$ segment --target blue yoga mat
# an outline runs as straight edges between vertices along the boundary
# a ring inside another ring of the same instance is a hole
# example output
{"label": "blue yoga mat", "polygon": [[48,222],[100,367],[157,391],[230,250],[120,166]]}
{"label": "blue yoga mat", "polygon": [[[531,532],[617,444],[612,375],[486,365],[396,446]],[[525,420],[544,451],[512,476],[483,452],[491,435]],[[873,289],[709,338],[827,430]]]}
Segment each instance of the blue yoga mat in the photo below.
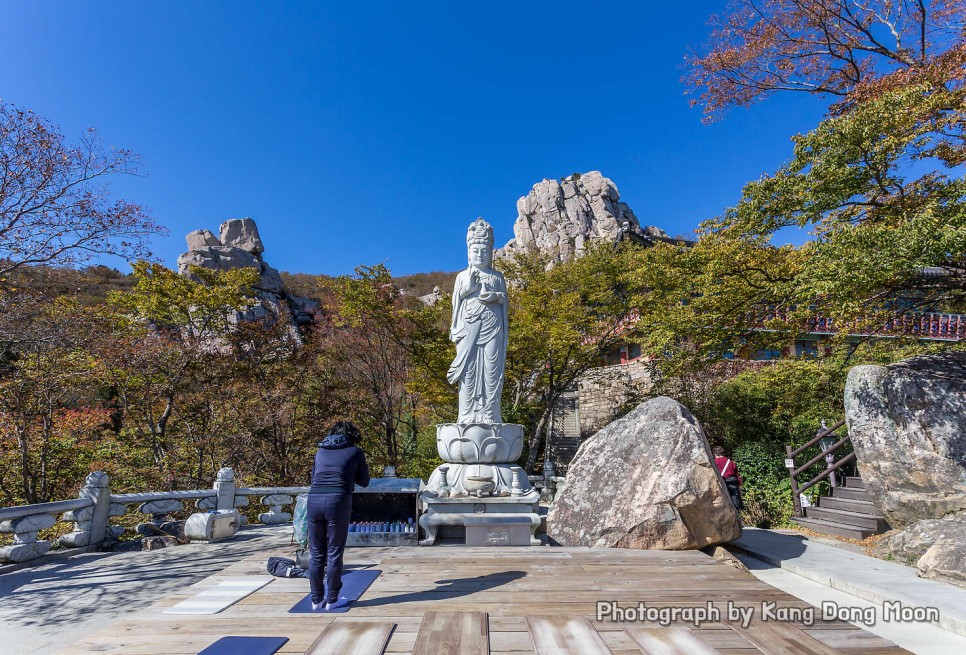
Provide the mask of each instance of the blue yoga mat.
{"label": "blue yoga mat", "polygon": [[381,570],[369,569],[357,569],[349,571],[344,571],[342,578],[343,585],[339,595],[349,600],[348,605],[331,610],[320,609],[312,610],[311,594],[307,595],[288,611],[288,613],[343,613],[348,611],[352,605],[381,574]]}
{"label": "blue yoga mat", "polygon": [[260,637],[238,636],[226,636],[218,640],[199,653],[199,655],[272,655],[290,640],[286,637]]}

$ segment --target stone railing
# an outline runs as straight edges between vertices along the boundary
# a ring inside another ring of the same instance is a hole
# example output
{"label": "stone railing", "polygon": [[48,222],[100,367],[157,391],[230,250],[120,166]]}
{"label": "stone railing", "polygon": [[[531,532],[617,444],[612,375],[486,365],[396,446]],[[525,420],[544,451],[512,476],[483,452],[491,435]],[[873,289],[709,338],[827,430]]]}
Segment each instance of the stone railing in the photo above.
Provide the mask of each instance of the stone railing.
{"label": "stone railing", "polygon": [[193,501],[196,511],[230,510],[249,506],[251,497],[258,497],[258,502],[267,509],[258,515],[259,523],[272,525],[289,522],[293,516],[282,508],[295,502],[295,495],[307,492],[309,487],[236,487],[233,469],[224,467],[218,473],[212,489],[118,494],[111,493],[108,475],[102,471],[89,474],[76,499],[5,508],[0,508],[0,533],[13,534],[13,544],[0,547],[0,563],[18,563],[36,559],[46,555],[52,546],[51,541],[39,539],[38,533],[54,526],[59,521],[75,523],[73,530],[57,539],[58,545],[73,554],[98,549],[118,539],[124,531],[123,527],[110,525],[110,518],[126,515],[130,505],[136,505],[148,524],[160,525],[169,515],[185,510],[185,501]]}

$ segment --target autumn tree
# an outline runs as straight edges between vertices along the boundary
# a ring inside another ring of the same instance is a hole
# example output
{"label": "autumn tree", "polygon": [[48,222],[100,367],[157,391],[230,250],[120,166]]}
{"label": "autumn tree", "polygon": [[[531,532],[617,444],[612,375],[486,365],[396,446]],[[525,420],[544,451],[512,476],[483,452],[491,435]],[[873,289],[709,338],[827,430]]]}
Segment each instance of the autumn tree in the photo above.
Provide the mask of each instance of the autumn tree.
{"label": "autumn tree", "polygon": [[342,276],[336,283],[337,302],[332,308],[333,322],[327,330],[327,357],[333,373],[332,384],[343,391],[347,415],[356,417],[371,432],[379,435],[374,449],[379,461],[395,467],[412,455],[420,429],[431,419],[452,420],[455,406],[455,394],[445,381],[449,344],[446,337],[448,303],[427,307],[414,298],[398,294],[386,266],[358,267],[355,276]]}
{"label": "autumn tree", "polygon": [[104,344],[100,354],[103,358],[123,412],[127,428],[138,434],[140,443],[149,445],[155,466],[167,485],[175,485],[177,474],[169,452],[174,446],[169,434],[169,425],[178,399],[189,389],[199,389],[211,363],[224,354],[225,338],[232,327],[231,315],[252,305],[252,285],[257,281],[258,273],[255,269],[235,269],[227,271],[213,271],[194,266],[192,273],[198,280],[183,276],[160,265],[138,261],[134,266],[135,285],[130,291],[111,293],[110,303],[120,313],[115,335]]}
{"label": "autumn tree", "polygon": [[[801,248],[802,267],[793,278],[794,301],[800,308],[811,302],[844,327],[867,315],[874,323],[863,327],[880,330],[890,314],[875,315],[875,310],[902,311],[963,311],[966,307],[966,180],[954,169],[945,140],[935,136],[966,116],[963,92],[929,93],[917,86],[889,92],[858,105],[847,113],[827,119],[815,131],[795,139],[794,159],[775,174],[746,185],[740,204],[706,226],[708,232],[729,240],[768,237],[785,227],[811,228],[814,237]],[[936,109],[953,101],[962,105],[956,114]]]}
{"label": "autumn tree", "polygon": [[220,358],[225,374],[216,394],[194,400],[204,409],[202,416],[211,415],[218,439],[213,439],[221,449],[222,465],[231,465],[253,484],[305,484],[309,476],[317,443],[341,408],[339,395],[330,392],[333,372],[327,369],[322,331],[314,327],[305,331],[303,344],[297,348],[289,347],[288,325],[282,320],[270,326],[253,323],[242,323],[229,335],[233,356]]}
{"label": "autumn tree", "polygon": [[[695,244],[659,243],[638,254],[638,261],[633,270],[636,285],[648,291],[641,296],[636,336],[645,351],[660,357],[663,375],[677,377],[680,384],[687,384],[691,374],[725,358],[749,358],[757,351],[786,342],[797,330],[777,308],[788,308],[794,301],[794,277],[801,269],[801,256],[794,247],[775,248],[764,239],[732,239],[704,232]],[[714,378],[701,373],[702,381]]]}
{"label": "autumn tree", "polygon": [[554,264],[550,256],[534,250],[497,263],[507,279],[509,291],[509,314],[510,330],[504,391],[504,416],[530,422],[529,449],[526,469],[532,469],[549,437],[554,410],[562,394],[572,389],[581,376],[599,363],[601,356],[624,341],[633,327],[640,299],[639,288],[634,277],[635,252],[626,244],[617,247],[604,243],[591,244],[585,255],[575,260]]}
{"label": "autumn tree", "polygon": [[[966,4],[959,2],[858,2],[842,0],[742,0],[711,21],[715,28],[707,52],[691,59],[690,86],[710,118],[720,118],[728,108],[755,103],[776,92],[809,92],[834,98],[828,117],[808,134],[795,136],[791,160],[778,171],[746,185],[738,204],[701,226],[698,246],[684,253],[657,247],[649,256],[670,267],[666,274],[645,266],[649,276],[675,278],[663,291],[665,308],[679,301],[663,316],[652,306],[652,334],[706,359],[749,343],[814,331],[818,321],[842,335],[850,333],[916,336],[913,324],[902,315],[925,311],[962,311],[966,306],[966,192],[961,167],[966,160],[966,32]],[[810,232],[807,242],[799,248],[773,246],[776,235],[787,228]]]}
{"label": "autumn tree", "polygon": [[72,266],[102,255],[115,255],[128,260],[147,257],[146,239],[162,230],[142,206],[112,196],[106,182],[118,175],[138,175],[138,157],[128,150],[105,147],[94,129],[90,129],[75,143],[69,143],[53,124],[30,111],[0,101],[0,283],[19,268],[42,264]]}
{"label": "autumn tree", "polygon": [[77,481],[86,475],[90,463],[96,460],[99,444],[110,425],[110,410],[99,395],[100,381],[96,359],[91,355],[92,343],[105,331],[106,319],[100,311],[81,307],[70,299],[64,298],[26,310],[22,306],[17,314],[0,316],[0,342],[6,341],[2,332],[11,332],[8,321],[16,320],[17,341],[0,356],[0,490],[3,505],[44,502],[72,494]]}
{"label": "autumn tree", "polygon": [[[794,158],[777,172],[746,185],[739,204],[703,224],[693,248],[660,244],[642,254],[641,283],[654,290],[645,300],[641,332],[652,351],[670,353],[672,361],[694,367],[731,353],[739,357],[785,342],[800,333],[835,331],[842,340],[849,334],[917,337],[915,316],[922,311],[962,312],[966,307],[966,181],[938,170],[919,177],[903,163],[913,151],[925,160],[938,158],[931,103],[939,98],[906,89],[887,93],[844,114],[827,119],[814,131],[795,139]],[[774,233],[785,228],[810,229],[813,237],[800,247],[774,245]]]}
{"label": "autumn tree", "polygon": [[869,0],[734,0],[724,13],[711,16],[712,31],[709,44],[686,59],[690,70],[685,80],[696,97],[691,103],[703,106],[708,119],[719,119],[729,108],[754,104],[776,92],[794,91],[831,96],[843,108],[896,87],[927,83],[937,90],[950,91],[962,85],[966,55],[963,30],[966,19],[966,5],[960,0]]}

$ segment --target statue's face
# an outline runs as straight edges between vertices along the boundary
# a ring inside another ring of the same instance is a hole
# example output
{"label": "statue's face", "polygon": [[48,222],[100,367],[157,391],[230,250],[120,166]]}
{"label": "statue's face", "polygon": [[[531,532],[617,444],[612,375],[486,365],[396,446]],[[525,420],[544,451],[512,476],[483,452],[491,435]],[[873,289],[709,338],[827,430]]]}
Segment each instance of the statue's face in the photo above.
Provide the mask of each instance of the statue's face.
{"label": "statue's face", "polygon": [[474,243],[469,246],[468,251],[468,259],[471,266],[478,268],[489,268],[492,258],[492,249],[485,244],[480,244]]}

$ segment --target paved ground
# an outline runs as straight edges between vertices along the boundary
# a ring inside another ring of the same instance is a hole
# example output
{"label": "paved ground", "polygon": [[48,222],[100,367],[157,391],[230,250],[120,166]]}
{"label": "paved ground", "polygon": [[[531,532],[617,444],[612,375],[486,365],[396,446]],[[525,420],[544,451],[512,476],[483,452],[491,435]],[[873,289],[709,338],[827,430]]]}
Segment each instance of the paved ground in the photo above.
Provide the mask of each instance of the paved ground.
{"label": "paved ground", "polygon": [[885,638],[919,655],[950,655],[956,653],[966,653],[966,638],[930,624],[882,622],[882,605],[865,600],[851,594],[834,589],[744,554],[736,555],[758,579],[818,607],[827,602],[835,603],[840,607],[858,608],[863,617],[873,616],[876,620],[871,625],[860,621],[851,621],[856,625]]}
{"label": "paved ground", "polygon": [[[814,541],[801,535],[785,534],[745,527],[742,538],[728,545],[742,550],[770,566],[758,566],[756,573],[766,571],[765,576],[758,575],[762,580],[783,588],[777,582],[784,580],[814,591],[820,588],[846,594],[845,600],[863,601],[855,606],[877,606],[877,624],[883,626],[883,603],[899,603],[905,607],[935,607],[940,614],[939,626],[960,637],[962,641],[953,641],[959,648],[927,651],[928,643],[921,643],[918,650],[897,640],[902,645],[918,652],[966,652],[966,590],[946,583],[919,578],[914,568],[871,557]],[[940,633],[931,625],[919,625],[926,628],[927,642]],[[908,630],[914,624],[893,622],[886,632],[902,627]],[[775,573],[775,569],[796,576],[792,578]],[[804,585],[808,580],[820,587]],[[830,601],[841,597],[829,594]],[[812,599],[790,592],[814,603]]]}
{"label": "paved ground", "polygon": [[219,544],[217,548],[198,543],[148,552],[126,553],[89,553],[40,566],[0,575],[0,651],[7,655],[45,654],[59,650],[79,637],[95,631],[110,623],[151,605],[160,599],[213,574],[254,552],[272,548],[283,549],[291,540],[291,526],[246,526],[233,540]]}

